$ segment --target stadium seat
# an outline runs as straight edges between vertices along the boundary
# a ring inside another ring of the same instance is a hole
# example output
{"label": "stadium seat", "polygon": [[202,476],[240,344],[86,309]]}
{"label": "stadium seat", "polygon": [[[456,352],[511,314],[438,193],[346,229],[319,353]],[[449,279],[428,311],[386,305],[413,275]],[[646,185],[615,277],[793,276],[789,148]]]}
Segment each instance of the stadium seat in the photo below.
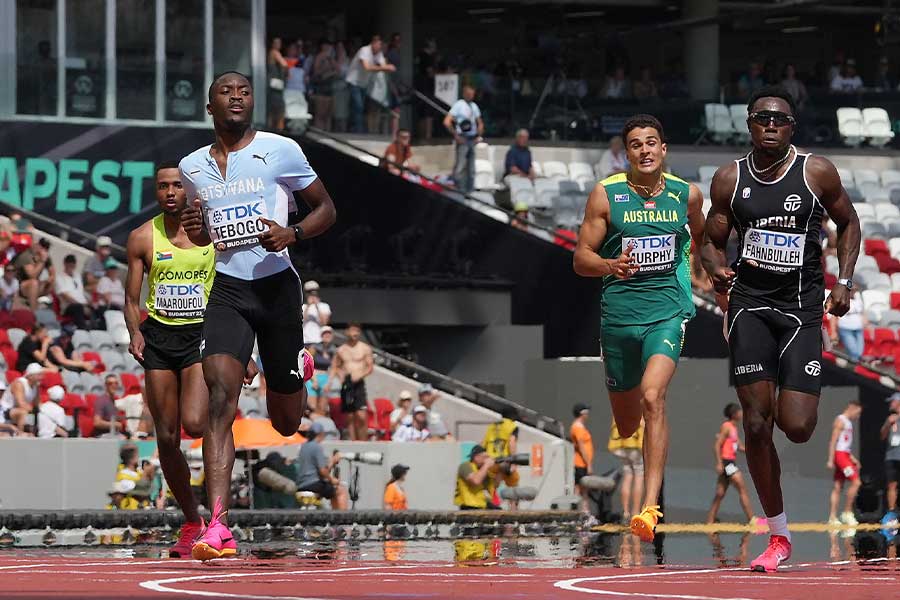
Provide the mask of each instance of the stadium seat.
{"label": "stadium seat", "polygon": [[[891,308],[882,314],[881,322],[882,326],[894,329],[900,327],[900,310]],[[884,355],[891,354],[889,353],[881,353]]]}
{"label": "stadium seat", "polygon": [[2,347],[0,350],[0,354],[2,354],[4,358],[4,361],[8,368],[14,368],[17,363],[18,357],[18,352],[14,349],[10,347]]}
{"label": "stadium seat", "polygon": [[700,181],[706,183],[711,182],[714,175],[718,168],[719,167],[708,165],[699,166],[698,173]]}
{"label": "stadium seat", "polygon": [[532,162],[532,168],[534,171],[536,177],[543,177],[544,175],[543,166],[541,162],[534,160]]}
{"label": "stadium seat", "polygon": [[737,141],[744,143],[750,140],[749,130],[747,125],[748,109],[746,104],[732,104],[728,107],[736,134]]}
{"label": "stadium seat", "polygon": [[102,330],[91,330],[89,333],[91,341],[91,347],[96,350],[113,349],[115,345],[109,332]]}
{"label": "stadium seat", "polygon": [[72,344],[76,350],[81,350],[87,348],[93,348],[90,332],[86,330],[76,329],[72,337]]}
{"label": "stadium seat", "polygon": [[28,334],[22,329],[14,327],[6,330],[7,334],[10,344],[14,349],[17,348],[22,341]]}
{"label": "stadium seat", "polygon": [[82,394],[77,393],[67,392],[61,404],[67,415],[72,415],[75,410],[83,410],[87,408],[87,405]]}
{"label": "stadium seat", "polygon": [[66,388],[70,393],[83,394],[86,390],[86,389],[82,380],[78,373],[64,369],[61,374]]}
{"label": "stadium seat", "polygon": [[861,112],[858,108],[850,107],[842,107],[837,109],[836,113],[838,122],[838,127],[839,133],[845,145],[853,147],[860,145],[865,138],[865,131]]}
{"label": "stadium seat", "polygon": [[839,270],[839,263],[837,257],[833,255],[825,255],[825,266],[826,272],[833,274],[837,274]]}
{"label": "stadium seat", "polygon": [[125,320],[124,313],[119,310],[110,309],[105,311],[103,315],[107,330],[109,331],[113,330],[116,325],[126,325]]}
{"label": "stadium seat", "polygon": [[476,160],[485,160],[493,164],[495,156],[495,147],[484,141],[476,143],[475,148],[475,156]]}
{"label": "stadium seat", "polygon": [[889,200],[892,204],[896,205],[900,205],[900,188],[894,187],[888,190]]}
{"label": "stadium seat", "polygon": [[860,272],[868,270],[877,272],[879,271],[877,263],[873,257],[864,254],[859,256],[856,267],[856,271]]}
{"label": "stadium seat", "polygon": [[889,189],[900,188],[900,170],[890,169],[881,170],[881,183],[883,187]]}
{"label": "stadium seat", "polygon": [[597,181],[592,166],[585,162],[570,162],[568,166],[569,175],[579,186],[582,192],[588,192],[592,190]]}
{"label": "stadium seat", "polygon": [[842,183],[846,189],[846,187],[855,185],[853,177],[852,171],[849,169],[838,167],[837,168]]}
{"label": "stadium seat", "polygon": [[22,376],[22,373],[16,370],[11,368],[6,370],[6,379],[8,384],[12,382]]}
{"label": "stadium seat", "polygon": [[545,178],[568,179],[570,178],[566,164],[560,161],[545,161],[543,165],[544,176]]}
{"label": "stadium seat", "polygon": [[10,327],[30,331],[36,323],[36,319],[33,313],[27,309],[14,309],[9,314]]}
{"label": "stadium seat", "polygon": [[892,238],[896,237],[900,237],[900,218],[895,217],[893,218],[889,218],[885,220],[884,225],[887,230],[888,235]]}
{"label": "stadium seat", "polygon": [[375,427],[383,439],[390,439],[391,432],[390,429],[390,415],[395,407],[389,398],[376,398],[372,401],[374,405]]}
{"label": "stadium seat", "polygon": [[853,172],[854,176],[854,180],[858,188],[868,183],[879,185],[880,184],[880,180],[878,172],[872,169],[855,169]]}
{"label": "stadium seat", "polygon": [[875,311],[881,313],[883,313],[889,310],[889,292],[882,289],[867,289],[862,292],[863,307],[867,311]]}
{"label": "stadium seat", "polygon": [[110,334],[115,345],[121,348],[126,348],[130,342],[130,336],[127,329],[127,326],[123,325],[117,325],[112,329],[110,330]]}
{"label": "stadium seat", "polygon": [[101,373],[107,370],[100,353],[95,351],[87,350],[82,351],[82,356],[84,360],[94,362],[97,366],[94,370],[95,373]]}
{"label": "stadium seat", "polygon": [[82,372],[80,375],[85,388],[88,394],[101,394],[105,392],[102,378],[99,376],[89,372]]}
{"label": "stadium seat", "polygon": [[583,197],[583,193],[577,182],[569,179],[558,180],[559,195],[571,195],[579,197]]}
{"label": "stadium seat", "polygon": [[124,350],[121,355],[125,365],[126,371],[133,372],[141,371],[144,367],[128,352]]}
{"label": "stadium seat", "polygon": [[727,106],[723,104],[713,103],[705,103],[706,130],[712,140],[717,143],[726,143],[732,139],[736,133],[730,112]]}
{"label": "stadium seat", "polygon": [[873,107],[862,110],[862,117],[865,134],[871,146],[883,147],[894,138],[894,133],[892,130],[890,118],[886,110],[882,108]]}
{"label": "stadium seat", "polygon": [[845,186],[845,189],[851,202],[855,204],[865,202],[865,198],[852,182]]}
{"label": "stadium seat", "polygon": [[887,219],[900,218],[900,208],[892,204],[880,203],[874,206],[876,219],[880,221],[886,221]]}
{"label": "stadium seat", "polygon": [[118,373],[122,373],[127,369],[121,355],[117,350],[105,349],[100,351],[103,362],[107,371]]}
{"label": "stadium seat", "polygon": [[340,397],[328,398],[329,406],[329,415],[335,423],[336,426],[339,431],[344,431],[347,427],[348,420],[347,415],[341,408],[342,401]]}
{"label": "stadium seat", "polygon": [[535,205],[536,195],[534,186],[530,180],[526,178],[514,177],[516,178],[507,178],[507,184],[510,190],[510,197],[513,204],[523,203],[529,206]]}
{"label": "stadium seat", "polygon": [[502,187],[497,183],[497,179],[491,162],[483,159],[476,159],[476,163],[475,188],[479,190],[496,190]]}
{"label": "stadium seat", "polygon": [[878,253],[890,254],[887,242],[885,240],[877,239],[865,239],[864,244],[865,254],[871,255],[880,254]]}
{"label": "stadium seat", "polygon": [[864,237],[876,237],[883,238],[888,237],[888,231],[884,224],[873,219],[860,219],[860,223]]}
{"label": "stadium seat", "polygon": [[[891,289],[891,283],[890,276],[879,271],[866,270],[858,273],[858,279],[860,284],[860,288],[864,290],[879,290],[887,294]],[[887,300],[883,303],[887,304]]]}
{"label": "stadium seat", "polygon": [[541,178],[534,181],[535,199],[531,206],[534,208],[549,209],[553,207],[553,197],[559,195],[559,180],[547,178]]}
{"label": "stadium seat", "polygon": [[65,387],[61,373],[58,371],[45,370],[40,386],[44,391],[52,387],[58,385]]}
{"label": "stadium seat", "polygon": [[[474,191],[469,195],[473,198],[480,201],[488,204],[492,206],[496,206],[495,198],[493,194],[489,192],[485,191]],[[127,328],[126,333],[127,335]]]}
{"label": "stadium seat", "polygon": [[60,325],[53,310],[45,308],[38,308],[34,313],[36,321],[48,328],[53,328],[58,329]]}
{"label": "stadium seat", "polygon": [[139,377],[132,373],[123,372],[119,374],[123,390],[125,394],[139,393],[141,389],[141,383]]}
{"label": "stadium seat", "polygon": [[862,203],[863,204],[855,205],[854,207],[860,220],[867,219],[875,219],[875,209],[873,205]]}

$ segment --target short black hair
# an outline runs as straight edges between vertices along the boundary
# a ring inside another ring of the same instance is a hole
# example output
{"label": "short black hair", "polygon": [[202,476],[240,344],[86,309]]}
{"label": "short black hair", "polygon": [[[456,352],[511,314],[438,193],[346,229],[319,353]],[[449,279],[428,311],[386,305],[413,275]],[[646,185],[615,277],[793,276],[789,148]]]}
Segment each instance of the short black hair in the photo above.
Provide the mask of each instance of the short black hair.
{"label": "short black hair", "polygon": [[628,119],[623,127],[622,134],[622,139],[626,141],[629,132],[635,129],[652,127],[656,129],[659,135],[660,141],[666,143],[665,133],[662,124],[655,116],[647,114],[636,114]]}
{"label": "short black hair", "polygon": [[246,79],[252,90],[253,86],[252,79],[247,75],[239,71],[233,70],[229,70],[218,73],[214,76],[213,80],[208,89],[208,99],[211,103],[212,100],[213,92],[217,82],[223,77],[230,74],[235,74],[240,76]]}
{"label": "short black hair", "polygon": [[121,463],[126,464],[134,458],[138,458],[138,448],[133,445],[128,444],[121,446],[119,454]]}
{"label": "short black hair", "polygon": [[347,329],[353,328],[357,328],[361,330],[362,330],[362,326],[360,322],[352,321],[347,324]]}
{"label": "short black hair", "polygon": [[75,255],[73,254],[69,254],[64,257],[64,264],[68,264],[77,263],[77,260]]}
{"label": "short black hair", "polygon": [[179,161],[172,159],[166,159],[156,164],[155,171],[156,175],[160,171],[166,169],[179,169]]}
{"label": "short black hair", "polygon": [[797,110],[795,101],[791,94],[782,85],[769,85],[761,88],[752,93],[748,101],[747,109],[749,113],[753,112],[753,107],[760,99],[772,97],[781,99],[788,103],[791,110],[791,114],[795,115]]}
{"label": "short black hair", "polygon": [[509,419],[514,421],[518,420],[519,416],[518,411],[516,407],[507,405],[502,408],[501,412],[501,416],[506,419]]}
{"label": "short black hair", "polygon": [[725,406],[723,413],[727,419],[731,419],[737,412],[741,410],[741,407],[736,403],[730,403]]}

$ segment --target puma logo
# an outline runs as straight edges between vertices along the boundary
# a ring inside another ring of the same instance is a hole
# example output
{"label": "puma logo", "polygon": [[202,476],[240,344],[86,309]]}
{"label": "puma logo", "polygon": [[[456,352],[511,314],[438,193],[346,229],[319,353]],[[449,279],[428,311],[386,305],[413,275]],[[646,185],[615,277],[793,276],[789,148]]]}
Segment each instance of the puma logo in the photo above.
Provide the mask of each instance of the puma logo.
{"label": "puma logo", "polygon": [[256,154],[252,154],[252,158],[261,160],[266,166],[268,164],[267,163],[266,159],[269,153],[265,153],[267,154],[261,156]]}
{"label": "puma logo", "polygon": [[664,339],[663,342],[669,345],[671,350],[674,351],[676,346],[676,345],[667,339]]}
{"label": "puma logo", "polygon": [[680,204],[680,191],[676,194],[673,192],[669,191],[667,194],[668,196],[676,201]]}
{"label": "puma logo", "polygon": [[302,375],[301,371],[297,370],[291,370],[288,372],[292,375],[294,375],[299,379],[297,380],[302,380]]}

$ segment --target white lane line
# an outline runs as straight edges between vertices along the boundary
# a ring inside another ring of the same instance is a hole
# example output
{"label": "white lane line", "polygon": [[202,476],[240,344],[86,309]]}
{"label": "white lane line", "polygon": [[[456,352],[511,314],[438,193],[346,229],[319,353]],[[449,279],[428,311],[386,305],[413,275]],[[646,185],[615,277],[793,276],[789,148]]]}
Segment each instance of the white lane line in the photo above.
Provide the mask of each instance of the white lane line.
{"label": "white lane line", "polygon": [[677,572],[663,571],[623,575],[586,577],[565,580],[554,583],[554,587],[569,591],[600,595],[636,598],[652,598],[680,600],[760,600],[740,597],[719,597],[692,595],[630,592],[605,590],[592,588],[580,587],[579,584],[590,582],[598,582],[650,578],[666,576],[672,576],[727,572],[735,569],[702,569]]}

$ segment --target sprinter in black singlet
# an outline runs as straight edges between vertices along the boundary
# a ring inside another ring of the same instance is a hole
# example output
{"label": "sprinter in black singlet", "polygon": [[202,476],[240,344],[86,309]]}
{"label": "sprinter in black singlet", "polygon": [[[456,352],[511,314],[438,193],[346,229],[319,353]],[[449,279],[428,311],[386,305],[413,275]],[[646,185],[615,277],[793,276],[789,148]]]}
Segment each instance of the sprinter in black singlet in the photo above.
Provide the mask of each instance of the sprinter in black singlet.
{"label": "sprinter in black singlet", "polygon": [[[712,278],[723,310],[727,301],[726,328],[737,394],[743,408],[747,463],[772,533],[767,550],[750,564],[753,571],[773,571],[792,554],[780,482],[780,461],[771,437],[775,423],[793,443],[806,443],[815,428],[820,388],[823,308],[836,317],[848,312],[852,277],[860,246],[859,220],[833,164],[825,158],[801,153],[790,143],[796,122],[794,100],[783,88],[769,87],[755,92],[748,103],[748,122],[753,148],[748,155],[716,171],[711,188],[712,207],[708,215],[702,256],[704,267]],[[837,225],[840,280],[825,300],[819,233],[825,212]],[[738,232],[739,258],[730,268],[726,263],[725,250],[732,227]]]}

